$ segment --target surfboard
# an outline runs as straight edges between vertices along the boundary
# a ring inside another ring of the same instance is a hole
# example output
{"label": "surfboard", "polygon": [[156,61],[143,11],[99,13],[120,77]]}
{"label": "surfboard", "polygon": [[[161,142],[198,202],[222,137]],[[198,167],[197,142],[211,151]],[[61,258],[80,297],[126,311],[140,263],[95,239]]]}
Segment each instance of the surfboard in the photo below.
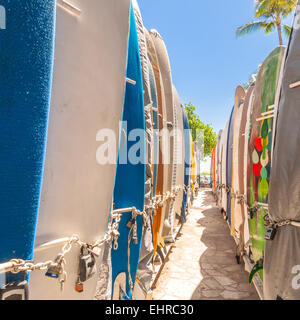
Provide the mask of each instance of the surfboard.
{"label": "surfboard", "polygon": [[170,236],[165,239],[166,242],[174,242],[175,238],[174,239],[176,228],[181,220],[182,204],[183,197],[184,173],[184,133],[183,124],[182,107],[178,93],[176,89],[173,84],[173,89],[174,111],[174,125],[175,129],[174,142],[174,155],[173,172],[176,172],[175,176],[176,180],[172,184],[178,187],[177,194],[175,201],[171,205],[172,214],[169,216],[173,218],[170,222],[172,229]]}
{"label": "surfboard", "polygon": [[214,147],[211,152],[211,156],[210,167],[210,182],[211,180],[210,185],[213,193],[213,157]]}
{"label": "surfboard", "polygon": [[[282,75],[282,84],[278,86],[277,94],[280,94],[279,104],[275,103],[275,114],[278,110],[275,135],[271,175],[268,201],[269,209],[269,217],[274,221],[279,222],[290,219],[294,221],[299,221],[299,183],[300,179],[299,160],[300,141],[299,126],[299,68],[300,64],[299,39],[300,35],[299,28],[300,7],[298,3],[296,11]],[[278,228],[274,240],[266,242],[266,248],[264,262],[264,291],[265,299],[272,300],[278,299],[287,300],[300,300],[299,283],[299,250],[300,228],[294,225],[287,225]]]}
{"label": "surfboard", "polygon": [[[155,47],[152,38],[149,33],[145,31],[148,54],[148,56],[153,68],[156,86],[157,93],[158,113],[159,119],[158,123],[160,132],[166,127],[165,114],[165,102],[164,89],[159,66],[158,59]],[[156,194],[162,197],[166,190],[166,183],[167,171],[165,167],[166,166],[163,161],[163,152],[165,147],[165,143],[160,134],[159,139],[159,159],[157,173],[157,179]],[[164,218],[165,210],[165,206],[157,208],[153,217],[153,226],[152,224],[154,255],[156,254],[158,245],[163,242],[162,235],[162,230]]]}
{"label": "surfboard", "polygon": [[183,223],[184,222],[186,222],[186,219],[188,208],[189,193],[190,179],[191,153],[190,140],[189,123],[186,112],[183,106],[182,107],[183,124],[184,132],[184,159],[185,163],[184,168],[184,181],[185,191],[183,194],[183,199],[182,214],[181,214]]}
{"label": "surfboard", "polygon": [[232,163],[233,159],[232,157],[233,137],[233,129],[234,117],[233,119],[234,113],[234,109],[232,109],[232,110],[229,122],[228,131],[227,141],[226,156],[226,177],[227,197],[227,201],[226,216],[230,226],[231,226],[231,197],[232,193],[231,189],[232,185]]}
{"label": "surfboard", "polygon": [[201,147],[202,141],[201,142],[200,139],[196,141],[195,145],[196,163],[197,168],[196,172],[197,178],[197,187],[199,191],[200,186],[201,168],[201,151],[202,145]]}
{"label": "surfboard", "polygon": [[[6,29],[1,30],[0,46],[1,50],[0,63],[1,67],[0,78],[1,87],[0,94],[1,98],[0,129],[1,144],[0,171],[0,177],[3,186],[0,192],[0,215],[1,219],[0,250],[0,263],[5,263],[14,258],[26,260],[32,260],[40,198],[40,193],[44,163],[49,110],[53,63],[55,19],[55,1],[45,2],[41,0],[5,1],[0,2],[6,11]],[[12,281],[22,281],[26,275],[20,273],[16,275],[7,274],[7,279],[0,282],[0,288]],[[22,294],[8,293],[1,299],[23,299],[28,298],[27,290],[24,285]]]}
{"label": "surfboard", "polygon": [[[110,212],[116,167],[117,146],[116,141],[119,135],[119,122],[122,118],[122,108],[124,99],[126,60],[128,48],[129,16],[130,0],[117,1],[91,0],[87,2],[69,0],[67,4],[58,0],[55,47],[55,57],[47,147],[34,257],[36,262],[54,260],[68,238],[77,235],[83,243],[91,244],[103,238],[107,230],[108,217]],[[67,280],[62,291],[57,280],[46,277],[42,272],[33,272],[30,286],[32,299],[94,299],[97,275],[83,283],[83,292],[77,292],[75,288],[78,276],[80,249],[76,245],[66,257]],[[121,234],[119,250],[122,250],[122,243],[126,228],[122,225],[120,229]],[[122,204],[115,192],[116,209]],[[130,49],[129,54],[129,62],[134,58]],[[137,107],[134,112],[138,120],[139,111]],[[127,73],[128,78],[134,78],[135,74]],[[96,259],[97,269],[100,263],[100,257]],[[131,200],[130,196],[124,192],[123,196]],[[129,180],[134,181],[134,172]],[[135,95],[134,100],[139,101]]]}
{"label": "surfboard", "polygon": [[191,139],[191,153],[192,157],[191,170],[191,186],[192,196],[194,199],[194,195],[196,183],[196,163],[195,152],[195,148],[193,139]]}
{"label": "surfboard", "polygon": [[132,5],[134,12],[137,30],[140,56],[143,81],[144,105],[145,120],[146,164],[145,173],[146,171],[145,184],[145,199],[144,203],[145,209],[145,213],[143,221],[143,231],[140,255],[136,279],[136,282],[134,294],[134,299],[141,300],[145,299],[149,292],[153,273],[152,263],[153,257],[152,232],[152,219],[153,209],[147,209],[152,204],[153,188],[153,151],[153,137],[152,100],[151,95],[150,72],[149,67],[151,64],[148,57],[144,26],[140,10],[136,0],[132,0]]}
{"label": "surfboard", "polygon": [[[251,111],[248,150],[247,187],[247,198],[248,206],[251,207],[257,202],[263,204],[267,204],[268,200],[271,163],[271,152],[273,129],[273,111],[270,112],[270,106],[274,105],[277,86],[283,58],[285,51],[285,47],[276,47],[264,61],[259,70],[254,91],[254,96],[253,107]],[[252,241],[251,249],[252,253],[252,259],[256,262],[264,258],[265,242],[264,236],[266,231],[264,217],[267,211],[263,210],[250,211],[249,230]],[[260,275],[262,278],[262,271]]]}
{"label": "surfboard", "polygon": [[243,244],[239,230],[242,222],[242,217],[240,207],[238,204],[239,200],[240,202],[239,184],[238,163],[241,156],[239,152],[239,135],[241,128],[241,119],[244,107],[245,98],[246,94],[245,89],[241,86],[237,86],[235,93],[235,97],[233,123],[233,133],[232,166],[232,192],[233,192],[231,200],[231,233],[237,240],[239,244],[238,249],[240,255],[242,254]]}
{"label": "surfboard", "polygon": [[[164,149],[163,156],[166,166],[167,173],[166,180],[166,191],[171,192],[174,187],[175,187],[174,183],[176,180],[176,172],[173,172],[174,156],[174,136],[169,134],[174,128],[174,106],[173,97],[172,80],[170,63],[168,54],[166,46],[160,34],[155,30],[153,29],[149,31],[156,49],[157,56],[163,84],[164,90],[165,100],[166,114],[166,126],[168,130],[164,138],[166,141],[166,148]],[[163,237],[168,236],[172,230],[171,224],[170,223],[173,219],[171,207],[171,199],[166,201],[165,208],[165,213],[162,234]]]}
{"label": "surfboard", "polygon": [[216,175],[217,193],[217,205],[220,209],[221,205],[221,186],[222,182],[221,171],[221,162],[222,154],[221,156],[222,140],[222,134],[223,130],[220,130],[218,134],[217,147],[216,167]]}
{"label": "surfboard", "polygon": [[227,206],[227,201],[226,182],[226,164],[227,144],[227,139],[228,133],[229,121],[228,121],[224,130],[223,130],[221,142],[221,180],[222,184],[221,195],[221,212],[225,217]]}
{"label": "surfboard", "polygon": [[157,92],[155,78],[153,68],[151,63],[149,59],[149,72],[150,80],[151,96],[153,104],[152,106],[152,110],[153,132],[153,146],[152,161],[153,165],[152,190],[152,196],[155,197],[157,193],[157,181],[159,157],[159,127],[158,106]]}
{"label": "surfboard", "polygon": [[189,214],[192,204],[193,191],[192,184],[192,180],[193,172],[192,168],[193,162],[193,155],[192,148],[193,140],[191,132],[191,130],[189,130],[189,144],[190,150],[189,169],[189,175],[188,186],[187,205],[187,215]]}
{"label": "surfboard", "polygon": [[215,166],[216,162],[215,164],[216,150],[217,145],[216,143],[212,151],[212,166],[211,171],[212,169],[212,184],[213,192],[215,195],[216,191],[216,168]]}
{"label": "surfboard", "polygon": [[240,196],[238,201],[236,202],[236,206],[239,207],[240,212],[241,216],[241,222],[238,228],[242,246],[241,251],[245,252],[249,255],[248,244],[249,238],[248,211],[246,202],[247,198],[246,194],[247,172],[247,164],[248,142],[249,123],[250,117],[250,112],[252,107],[253,99],[253,95],[255,83],[253,83],[248,89],[245,98],[241,119],[238,141],[238,166],[237,170],[238,178],[237,192]]}
{"label": "surfboard", "polygon": [[[144,103],[143,92],[143,83],[137,31],[133,7],[131,7],[129,41],[127,68],[126,74],[127,78],[134,80],[136,84],[126,83],[125,98],[123,113],[123,122],[127,121],[127,129],[129,133],[129,137],[126,148],[124,144],[120,146],[119,155],[119,161],[117,166],[115,184],[113,196],[114,205],[114,209],[119,209],[133,207],[142,212],[144,208],[145,184],[145,164],[146,160]],[[120,237],[118,241],[118,250],[112,250],[112,285],[113,289],[112,296],[114,296],[114,282],[119,274],[126,273],[126,287],[121,287],[123,296],[119,298],[124,300],[133,299],[133,293],[141,246],[143,223],[143,219],[141,215],[136,216],[136,240],[134,233],[131,236],[128,224],[133,218],[132,212],[127,212],[122,218],[119,227]],[[121,164],[120,155],[124,147],[128,157],[128,164]],[[139,135],[134,142],[130,137],[130,131],[139,129]],[[129,180],[132,184],[130,189],[127,185]],[[132,161],[135,157],[137,161]]]}

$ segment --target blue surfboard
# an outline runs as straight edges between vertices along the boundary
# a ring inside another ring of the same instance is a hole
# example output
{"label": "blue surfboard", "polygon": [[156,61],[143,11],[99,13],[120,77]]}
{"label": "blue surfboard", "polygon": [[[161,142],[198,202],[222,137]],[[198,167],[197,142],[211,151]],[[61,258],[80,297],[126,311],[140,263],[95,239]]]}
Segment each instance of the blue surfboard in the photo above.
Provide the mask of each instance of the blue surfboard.
{"label": "blue surfboard", "polygon": [[[184,150],[185,154],[184,159],[185,157],[184,174],[184,183],[187,188],[189,185],[191,170],[191,155],[190,138],[190,134],[188,130],[190,129],[189,124],[188,118],[183,106],[182,107],[183,122],[184,134]],[[183,192],[183,197],[182,216],[184,223],[186,220],[186,215],[188,196],[188,192]]]}
{"label": "blue surfboard", "polygon": [[[0,112],[0,179],[2,187],[0,189],[0,217],[1,221],[0,244],[0,263],[6,262],[13,258],[32,260],[40,197],[45,153],[52,75],[54,47],[55,13],[55,0],[16,0],[12,1],[4,0],[0,3],[6,10],[6,29],[0,31],[0,99],[1,103]],[[9,281],[19,281],[24,275],[18,274],[13,276],[9,275]]]}
{"label": "blue surfboard", "polygon": [[157,99],[157,95],[155,79],[153,70],[152,65],[149,60],[149,74],[150,80],[151,96],[153,104],[153,111],[152,115],[153,119],[153,127],[154,131],[153,136],[153,168],[153,185],[152,190],[153,198],[156,194],[157,176],[158,167],[159,155],[159,138],[158,134],[159,126],[158,114],[157,110],[158,106]]}
{"label": "blue surfboard", "polygon": [[[118,160],[113,198],[114,204],[114,209],[119,209],[131,207],[136,207],[139,211],[144,211],[145,177],[145,163],[146,159],[145,148],[145,136],[140,141],[143,146],[136,155],[143,160],[137,164],[130,163],[129,158],[127,164],[123,164],[120,160],[120,154],[128,153],[133,146],[138,142],[136,141],[128,141],[127,144],[121,143]],[[134,129],[142,129],[145,135],[145,126],[144,110],[143,87],[138,39],[134,13],[131,7],[127,69],[126,77],[136,82],[136,84],[126,83],[125,99],[123,109],[123,122],[127,122],[127,130],[128,134]],[[130,240],[130,261],[128,265],[128,241],[130,229],[126,226],[132,218],[132,212],[123,214],[119,227],[120,236],[118,240],[118,250],[112,250],[112,288],[118,275],[126,273],[126,285],[124,289],[124,299],[131,299],[132,297],[129,278],[129,266],[130,268],[130,275],[133,285],[135,282],[140,253],[143,223],[141,215],[137,217],[137,236],[138,242],[136,245]]]}
{"label": "blue surfboard", "polygon": [[[226,162],[226,183],[227,187],[231,188],[232,186],[232,166],[233,156],[232,152],[233,140],[233,108],[230,117],[228,131],[227,141]],[[231,225],[231,192],[230,190],[227,194],[227,203],[226,216],[228,219],[229,224]]]}

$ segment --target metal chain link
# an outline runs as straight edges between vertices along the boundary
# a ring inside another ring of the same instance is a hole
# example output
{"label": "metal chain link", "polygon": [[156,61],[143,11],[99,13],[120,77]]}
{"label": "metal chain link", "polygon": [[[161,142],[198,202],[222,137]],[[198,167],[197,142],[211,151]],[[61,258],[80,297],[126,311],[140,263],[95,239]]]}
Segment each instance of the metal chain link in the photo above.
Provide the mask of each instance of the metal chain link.
{"label": "metal chain link", "polygon": [[74,245],[87,248],[88,247],[92,249],[101,248],[106,243],[111,246],[114,241],[113,250],[118,250],[118,238],[120,237],[119,226],[123,213],[126,212],[132,211],[133,216],[142,215],[144,218],[147,210],[150,209],[154,210],[163,206],[166,201],[170,200],[175,201],[179,191],[186,189],[186,186],[177,186],[170,192],[163,193],[163,196],[159,195],[153,198],[151,206],[145,207],[145,211],[138,211],[135,207],[122,209],[113,210],[107,232],[103,238],[96,241],[92,246],[80,240],[79,235],[73,235],[64,245],[54,261],[50,260],[43,262],[35,263],[21,259],[13,259],[8,262],[11,264],[10,272],[16,274],[21,272],[30,273],[37,270],[42,271],[48,270],[50,268],[55,268],[58,272],[58,279],[62,288],[67,279],[67,274],[65,270],[66,261],[65,257],[72,249]]}
{"label": "metal chain link", "polygon": [[120,235],[118,230],[121,219],[122,214],[113,213],[111,219],[111,223],[108,228],[107,232],[103,238],[97,241],[92,245],[90,246],[86,243],[81,241],[77,235],[73,235],[64,245],[54,261],[50,260],[45,262],[34,263],[20,259],[13,259],[8,262],[12,264],[10,271],[15,274],[22,272],[30,273],[37,270],[42,271],[48,270],[50,268],[55,268],[58,272],[58,280],[61,285],[62,290],[67,278],[67,274],[65,270],[66,261],[65,257],[72,249],[74,245],[81,247],[89,247],[93,249],[102,247],[105,243],[111,244],[114,240],[114,250],[117,250],[118,246],[117,241]]}

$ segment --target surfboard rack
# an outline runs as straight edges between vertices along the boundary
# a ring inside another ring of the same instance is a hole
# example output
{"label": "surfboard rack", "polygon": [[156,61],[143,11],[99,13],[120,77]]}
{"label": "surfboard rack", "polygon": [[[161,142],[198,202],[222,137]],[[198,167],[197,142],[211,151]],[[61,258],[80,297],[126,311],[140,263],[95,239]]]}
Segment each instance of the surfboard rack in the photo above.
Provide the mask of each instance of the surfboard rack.
{"label": "surfboard rack", "polygon": [[126,82],[132,84],[132,85],[136,85],[136,81],[133,80],[127,77],[126,78]]}
{"label": "surfboard rack", "polygon": [[256,202],[256,205],[261,208],[266,209],[268,209],[268,204],[259,202]]}
{"label": "surfboard rack", "polygon": [[13,262],[6,262],[8,263],[4,263],[0,264],[0,274],[6,273],[12,271],[15,265]]}
{"label": "surfboard rack", "polygon": [[289,87],[291,89],[295,88],[300,86],[300,81],[297,81],[297,82],[290,84]]}
{"label": "surfboard rack", "polygon": [[67,237],[63,238],[47,242],[39,245],[35,247],[34,252],[39,252],[49,248],[56,247],[58,245],[64,244],[65,243],[69,241],[69,238],[65,238]]}
{"label": "surfboard rack", "polygon": [[268,111],[261,114],[263,116],[270,115],[274,113],[274,110],[270,110],[272,111]]}
{"label": "surfboard rack", "polygon": [[257,118],[256,121],[268,120],[266,119],[274,118],[274,114],[268,116]]}
{"label": "surfboard rack", "polygon": [[167,260],[167,258],[171,252],[171,250],[174,246],[175,245],[175,241],[179,235],[182,228],[184,224],[183,223],[179,223],[177,226],[175,231],[173,235],[174,241],[174,242],[165,243],[164,246],[165,251],[164,256],[164,261],[160,261],[160,263],[158,264],[153,263],[153,271],[152,280],[150,286],[151,290],[153,290],[156,288],[156,284],[159,278]]}
{"label": "surfboard rack", "polygon": [[63,9],[67,10],[67,11],[71,12],[71,13],[79,16],[80,15],[82,11],[77,7],[65,0],[57,0],[56,4]]}

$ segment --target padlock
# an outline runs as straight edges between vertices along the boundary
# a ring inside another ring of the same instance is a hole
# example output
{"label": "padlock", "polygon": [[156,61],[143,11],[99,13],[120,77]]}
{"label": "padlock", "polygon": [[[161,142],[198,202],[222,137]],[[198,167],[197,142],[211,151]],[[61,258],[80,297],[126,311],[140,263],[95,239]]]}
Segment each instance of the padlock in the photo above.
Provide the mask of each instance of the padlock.
{"label": "padlock", "polygon": [[28,284],[25,278],[27,273],[23,272],[23,278],[21,281],[17,281],[9,283],[8,283],[1,288],[0,289],[0,300],[28,300],[29,295],[28,290]]}
{"label": "padlock", "polygon": [[55,267],[49,267],[46,273],[45,272],[45,276],[53,278],[56,278],[56,280],[59,276],[59,268]]}
{"label": "padlock", "polygon": [[[51,266],[48,268],[46,274],[45,272],[45,276],[52,278],[54,278],[58,279],[60,274],[61,274],[62,271],[61,266],[59,263],[57,266]],[[56,263],[62,259],[63,259],[61,255],[59,255],[55,260]]]}
{"label": "padlock", "polygon": [[131,229],[132,227],[136,222],[136,218],[134,218],[128,222],[126,226]]}
{"label": "padlock", "polygon": [[79,293],[83,292],[84,290],[83,284],[80,280],[80,278],[79,276],[75,285],[75,290]]}
{"label": "padlock", "polygon": [[95,256],[91,253],[87,252],[85,255],[83,250],[87,248],[81,247],[81,252],[79,264],[79,278],[81,282],[84,282],[88,280],[93,277],[96,273],[96,261]]}
{"label": "padlock", "polygon": [[268,228],[264,237],[267,240],[274,240],[277,230],[275,226],[274,228],[274,225],[272,225],[269,227]]}
{"label": "padlock", "polygon": [[135,246],[136,245],[138,244],[137,229],[137,225],[135,222],[135,225],[133,227],[132,233],[133,231],[132,242]]}
{"label": "padlock", "polygon": [[253,219],[256,212],[257,212],[257,208],[253,208],[251,209],[250,210],[250,219]]}
{"label": "padlock", "polygon": [[134,233],[133,231],[132,242],[134,245],[140,244],[139,243],[139,239],[138,239],[136,231]]}

